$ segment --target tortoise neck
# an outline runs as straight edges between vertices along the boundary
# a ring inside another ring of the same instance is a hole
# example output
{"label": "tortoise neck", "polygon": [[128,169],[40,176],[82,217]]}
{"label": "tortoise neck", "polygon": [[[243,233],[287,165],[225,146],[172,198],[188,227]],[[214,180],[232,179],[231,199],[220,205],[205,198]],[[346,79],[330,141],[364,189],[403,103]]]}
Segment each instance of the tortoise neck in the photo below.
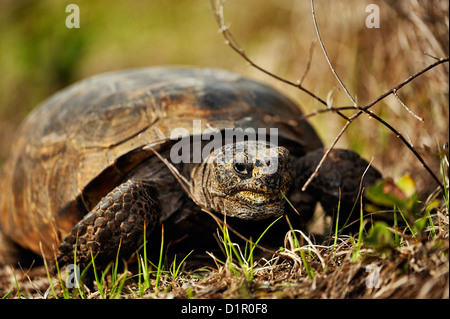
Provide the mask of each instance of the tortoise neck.
{"label": "tortoise neck", "polygon": [[212,205],[211,195],[209,191],[211,182],[211,171],[210,166],[205,160],[203,162],[194,166],[191,171],[191,187],[190,191],[194,201],[199,205],[205,208],[209,209],[213,208]]}

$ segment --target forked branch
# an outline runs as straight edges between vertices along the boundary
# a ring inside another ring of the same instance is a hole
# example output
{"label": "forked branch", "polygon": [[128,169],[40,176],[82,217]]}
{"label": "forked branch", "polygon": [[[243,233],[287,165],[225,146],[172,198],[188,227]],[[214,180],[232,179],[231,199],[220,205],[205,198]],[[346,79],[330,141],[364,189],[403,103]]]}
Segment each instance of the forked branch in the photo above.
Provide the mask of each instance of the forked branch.
{"label": "forked branch", "polygon": [[[219,27],[219,31],[223,36],[225,40],[225,43],[229,46],[243,58],[248,64],[267,75],[281,82],[285,83],[298,89],[302,91],[322,104],[331,110],[333,108],[329,106],[326,101],[322,99],[313,93],[309,90],[302,86],[302,81],[303,79],[296,82],[293,82],[275,74],[258,65],[252,60],[248,57],[244,50],[237,41],[233,35],[230,31],[225,22],[224,15],[224,5],[223,7],[224,0],[210,0],[211,7],[215,18],[217,23]],[[338,110],[335,112],[340,116],[346,120],[348,120],[348,118]],[[309,68],[307,64],[306,71],[307,72]]]}
{"label": "forked branch", "polygon": [[[384,93],[371,102],[362,107],[356,102],[335,70],[330,60],[321,37],[314,9],[314,1],[311,0],[311,7],[312,15],[317,37],[330,69],[353,104],[353,106],[337,107],[330,105],[321,98],[302,86],[304,75],[301,81],[293,82],[277,75],[269,71],[258,65],[249,58],[243,49],[236,40],[225,23],[223,6],[224,0],[210,0],[213,13],[221,33],[225,39],[225,43],[229,46],[253,67],[277,80],[299,89],[323,104],[326,108],[304,116],[303,118],[310,117],[320,113],[329,112],[335,113],[346,120],[346,123],[329,147],[314,171],[302,188],[304,191],[315,177],[332,148],[334,147],[353,121],[358,118],[361,114],[366,114],[380,123],[387,128],[405,144],[431,176],[443,191],[444,189],[443,184],[426,163],[410,142],[397,130],[391,125],[372,112],[370,108],[388,96],[392,94],[398,98],[400,102],[416,119],[423,120],[412,112],[398,97],[397,91],[401,88],[426,72],[441,64],[450,62],[448,58],[435,58],[437,61],[414,74],[390,90]],[[354,109],[358,111],[350,117],[346,116],[340,111]],[[309,65],[307,65],[306,72],[309,70]]]}

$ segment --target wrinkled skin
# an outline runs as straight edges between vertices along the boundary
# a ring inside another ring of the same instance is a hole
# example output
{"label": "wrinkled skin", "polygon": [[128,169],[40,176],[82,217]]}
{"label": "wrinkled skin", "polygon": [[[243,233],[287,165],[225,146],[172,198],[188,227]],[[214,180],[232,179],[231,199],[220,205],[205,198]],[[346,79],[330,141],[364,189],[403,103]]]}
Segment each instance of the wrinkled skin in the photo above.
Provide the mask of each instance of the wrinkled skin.
{"label": "wrinkled skin", "polygon": [[289,161],[289,151],[285,148],[276,146],[264,141],[250,141],[226,145],[217,150],[206,159],[204,163],[194,170],[191,176],[192,181],[200,180],[200,174],[207,176],[202,185],[194,182],[193,192],[197,197],[198,202],[204,206],[228,216],[249,220],[259,220],[271,217],[277,217],[283,214],[285,201],[281,192],[287,193],[292,183],[292,171]]}

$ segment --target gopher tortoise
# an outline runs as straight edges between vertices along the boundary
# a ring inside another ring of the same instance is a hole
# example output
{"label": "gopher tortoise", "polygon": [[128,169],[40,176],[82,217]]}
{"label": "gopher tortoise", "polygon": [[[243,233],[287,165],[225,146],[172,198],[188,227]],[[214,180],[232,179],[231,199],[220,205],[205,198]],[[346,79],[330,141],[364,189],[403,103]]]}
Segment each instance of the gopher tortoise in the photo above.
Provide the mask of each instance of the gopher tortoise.
{"label": "gopher tortoise", "polygon": [[174,67],[155,67],[106,73],[75,83],[52,96],[30,114],[19,130],[8,159],[3,167],[0,183],[0,231],[3,237],[21,247],[51,259],[56,257],[61,265],[73,262],[75,249],[78,263],[87,265],[93,252],[98,266],[116,258],[118,250],[123,258],[128,258],[142,246],[145,233],[150,234],[164,224],[166,234],[172,229],[179,235],[190,228],[206,242],[211,234],[201,234],[204,225],[218,225],[202,209],[224,217],[230,223],[236,219],[245,223],[244,232],[261,220],[271,221],[292,209],[286,203],[283,193],[297,209],[303,222],[312,216],[316,203],[320,202],[327,214],[335,215],[338,202],[346,220],[362,188],[373,184],[381,177],[380,173],[352,151],[335,149],[331,152],[315,179],[304,192],[301,188],[314,169],[324,153],[322,143],[295,103],[271,87],[223,70]]}

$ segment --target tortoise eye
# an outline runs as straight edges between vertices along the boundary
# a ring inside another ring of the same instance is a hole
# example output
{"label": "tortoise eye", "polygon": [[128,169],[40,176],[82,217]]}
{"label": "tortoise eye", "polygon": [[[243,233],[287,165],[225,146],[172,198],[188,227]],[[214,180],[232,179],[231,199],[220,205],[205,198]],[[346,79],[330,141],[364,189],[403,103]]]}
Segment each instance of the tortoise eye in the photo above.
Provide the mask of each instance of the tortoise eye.
{"label": "tortoise eye", "polygon": [[240,175],[248,175],[249,172],[248,172],[245,164],[241,163],[235,163],[233,167],[236,173],[238,173]]}

